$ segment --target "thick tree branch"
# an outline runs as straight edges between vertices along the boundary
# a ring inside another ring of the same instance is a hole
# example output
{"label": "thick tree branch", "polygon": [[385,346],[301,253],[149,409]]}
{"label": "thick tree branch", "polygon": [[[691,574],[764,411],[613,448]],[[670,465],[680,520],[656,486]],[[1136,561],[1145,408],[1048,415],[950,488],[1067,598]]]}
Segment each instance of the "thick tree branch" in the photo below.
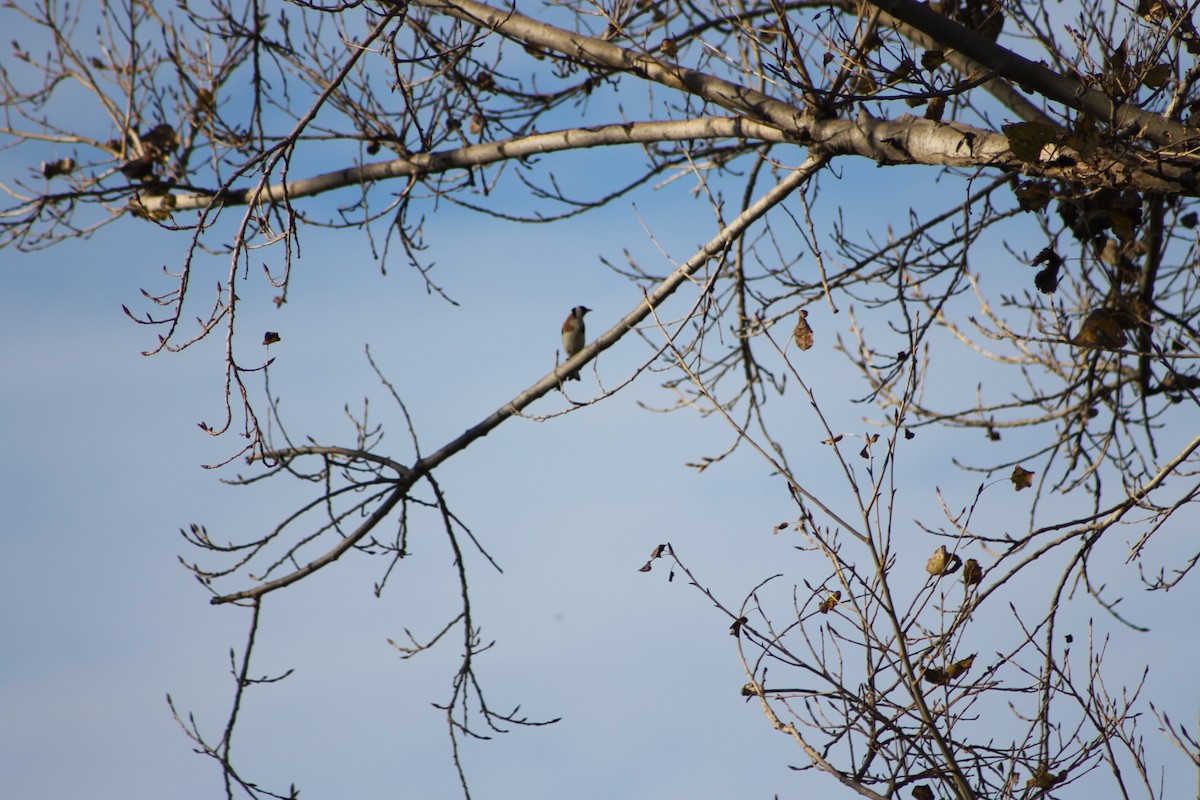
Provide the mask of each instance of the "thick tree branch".
{"label": "thick tree branch", "polygon": [[984,36],[933,10],[929,4],[910,0],[867,0],[873,5],[946,46],[951,46],[966,56],[1029,91],[1038,93],[1051,100],[1088,114],[1118,130],[1132,129],[1137,135],[1145,137],[1176,152],[1189,152],[1200,140],[1200,131],[1186,127],[1155,113],[1145,111],[1132,105],[1115,103],[1109,96],[1002,47]]}

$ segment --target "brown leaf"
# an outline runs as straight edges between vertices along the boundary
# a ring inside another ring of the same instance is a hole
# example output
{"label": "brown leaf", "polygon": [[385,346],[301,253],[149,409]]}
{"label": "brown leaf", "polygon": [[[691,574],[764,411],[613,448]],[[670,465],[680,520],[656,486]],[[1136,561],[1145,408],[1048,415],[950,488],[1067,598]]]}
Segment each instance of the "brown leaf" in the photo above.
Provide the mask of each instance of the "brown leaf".
{"label": "brown leaf", "polygon": [[814,345],[814,337],[813,332],[807,320],[807,311],[802,308],[799,312],[799,317],[793,331],[793,338],[797,346],[802,350],[808,350]]}
{"label": "brown leaf", "polygon": [[1144,71],[1142,74],[1142,83],[1149,88],[1159,88],[1165,85],[1172,78],[1172,68],[1170,64],[1166,63],[1162,63],[1148,68],[1143,67]]}
{"label": "brown leaf", "polygon": [[844,434],[840,434],[828,439],[824,440],[820,443],[827,445],[833,445],[840,441],[844,438]]}
{"label": "brown leaf", "polygon": [[912,792],[912,797],[916,800],[934,800],[934,793],[927,784],[920,784],[913,787]]}
{"label": "brown leaf", "polygon": [[1122,329],[1120,314],[1112,309],[1098,308],[1088,314],[1079,331],[1070,341],[1077,346],[1081,346],[1105,349],[1118,349],[1126,345],[1127,338]]}
{"label": "brown leaf", "polygon": [[730,627],[730,635],[737,637],[740,633],[742,626],[748,623],[748,619],[743,616],[735,620],[733,624]]}
{"label": "brown leaf", "polygon": [[1014,191],[1019,207],[1024,211],[1042,212],[1046,208],[1052,196],[1052,186],[1049,182],[1041,181],[1024,181]]}
{"label": "brown leaf", "polygon": [[481,90],[487,92],[495,88],[495,79],[491,72],[487,70],[482,70],[476,74],[473,80],[474,84]]}
{"label": "brown leaf", "polygon": [[167,124],[160,124],[141,135],[142,144],[146,147],[148,151],[153,151],[160,156],[164,156],[169,152],[175,150],[180,143],[180,138],[174,128]]}
{"label": "brown leaf", "polygon": [[264,333],[263,345],[266,346],[279,342],[281,339],[278,333],[273,331],[268,331]]}
{"label": "brown leaf", "polygon": [[1017,492],[1032,486],[1032,476],[1037,473],[1033,471],[1029,471],[1018,465],[1014,467],[1010,478]]}
{"label": "brown leaf", "polygon": [[898,64],[887,76],[887,81],[890,83],[898,82],[908,77],[915,70],[915,65],[910,58],[904,57]]}
{"label": "brown leaf", "polygon": [[206,88],[201,88],[197,90],[193,107],[196,112],[201,115],[206,115],[211,113],[215,107],[215,97],[212,91]]}
{"label": "brown leaf", "polygon": [[49,180],[59,176],[68,175],[74,170],[76,163],[74,159],[68,157],[49,162],[42,161],[40,172],[45,179]]}
{"label": "brown leaf", "polygon": [[977,560],[975,559],[968,559],[964,562],[963,571],[963,581],[968,586],[976,585],[981,582],[983,576],[983,572]]}
{"label": "brown leaf", "polygon": [[678,53],[678,46],[674,39],[670,38],[665,38],[660,45],[659,50],[666,56],[673,59]]}
{"label": "brown leaf", "polygon": [[1044,146],[1054,141],[1056,132],[1054,126],[1046,123],[1034,121],[1002,125],[1002,130],[1008,139],[1011,150],[1017,158],[1028,163],[1036,163],[1039,159]]}
{"label": "brown leaf", "polygon": [[931,72],[937,69],[945,62],[945,54],[943,50],[925,50],[921,56],[921,63],[923,68]]}
{"label": "brown leaf", "polygon": [[938,96],[930,99],[929,103],[924,112],[924,118],[931,121],[938,122],[942,120],[945,111],[946,103],[946,98]]}
{"label": "brown leaf", "polygon": [[924,679],[930,683],[936,685],[946,685],[949,681],[945,670],[940,668],[931,666],[926,668],[923,673]]}
{"label": "brown leaf", "polygon": [[1058,266],[1048,266],[1036,274],[1034,280],[1036,288],[1043,294],[1052,294],[1057,290],[1059,281],[1059,270]]}
{"label": "brown leaf", "polygon": [[157,157],[147,152],[143,155],[125,162],[119,169],[130,181],[140,181],[146,179],[152,175],[157,162]]}
{"label": "brown leaf", "polygon": [[1050,246],[1042,249],[1029,265],[1033,266],[1037,266],[1043,263],[1056,267],[1060,267],[1063,263],[1062,259]]}

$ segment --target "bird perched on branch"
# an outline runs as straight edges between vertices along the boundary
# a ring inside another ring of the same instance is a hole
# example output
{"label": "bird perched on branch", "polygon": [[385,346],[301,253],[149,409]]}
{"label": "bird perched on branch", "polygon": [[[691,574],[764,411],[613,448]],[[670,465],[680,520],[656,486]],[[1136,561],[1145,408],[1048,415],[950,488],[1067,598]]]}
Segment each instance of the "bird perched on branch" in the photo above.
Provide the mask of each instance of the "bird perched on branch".
{"label": "bird perched on branch", "polygon": [[[569,358],[579,352],[583,347],[586,341],[585,332],[584,316],[591,310],[581,305],[573,308],[562,325],[562,338],[565,355]],[[568,380],[580,380],[578,370],[564,377]]]}

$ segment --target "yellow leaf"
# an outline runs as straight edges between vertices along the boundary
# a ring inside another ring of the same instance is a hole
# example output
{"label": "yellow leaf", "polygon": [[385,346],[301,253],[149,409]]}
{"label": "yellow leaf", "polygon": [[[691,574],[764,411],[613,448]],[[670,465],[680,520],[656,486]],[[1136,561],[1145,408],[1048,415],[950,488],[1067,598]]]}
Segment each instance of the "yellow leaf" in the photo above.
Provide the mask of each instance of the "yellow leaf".
{"label": "yellow leaf", "polygon": [[952,663],[947,666],[945,671],[948,678],[952,680],[957,678],[966,673],[971,667],[977,654],[974,654],[964,659]]}
{"label": "yellow leaf", "polygon": [[1066,779],[1067,775],[1066,771],[1055,774],[1049,772],[1045,766],[1041,766],[1038,770],[1027,782],[1027,787],[1034,787],[1045,790],[1052,788],[1059,783]]}
{"label": "yellow leaf", "polygon": [[840,600],[841,595],[841,591],[835,591],[826,597],[819,605],[819,610],[821,614],[826,614],[834,608],[836,607]]}
{"label": "yellow leaf", "polygon": [[926,571],[935,576],[939,576],[955,572],[961,565],[961,558],[956,555],[948,553],[946,546],[942,545],[931,555],[927,562]]}

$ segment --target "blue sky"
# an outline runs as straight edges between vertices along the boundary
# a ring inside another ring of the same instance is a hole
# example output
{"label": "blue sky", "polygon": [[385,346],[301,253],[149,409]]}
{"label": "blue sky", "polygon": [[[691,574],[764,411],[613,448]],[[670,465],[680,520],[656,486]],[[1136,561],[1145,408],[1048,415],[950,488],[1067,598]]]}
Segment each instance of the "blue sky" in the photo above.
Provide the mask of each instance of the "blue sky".
{"label": "blue sky", "polygon": [[[256,536],[309,496],[302,487],[278,481],[247,489],[220,483],[246,467],[202,470],[238,450],[231,438],[212,440],[196,424],[221,417],[220,342],[215,339],[183,354],[141,357],[154,335],[123,316],[183,252],[179,239],[129,218],[91,238],[34,254],[6,253],[0,276],[0,367],[8,377],[0,402],[7,456],[0,464],[6,509],[0,565],[0,794],[15,797],[82,796],[209,798],[219,795],[220,770],[191,751],[164,702],[167,693],[215,740],[230,702],[229,648],[242,648],[246,613],[214,606],[176,558],[194,557],[176,531],[195,521],[219,539]],[[724,450],[732,434],[720,420],[645,410],[673,402],[649,374],[610,400],[547,422],[513,419],[438,471],[450,502],[505,570],[500,576],[472,556],[474,602],[486,636],[499,642],[478,667],[493,705],[563,722],[466,746],[465,762],[478,797],[773,797],[837,791],[828,778],[787,769],[807,760],[737,693],[744,681],[725,618],[683,580],[636,572],[656,543],[668,541],[725,601],[735,604],[765,576],[783,571],[787,587],[825,577],[825,564],[772,527],[796,517],[784,485],[748,448],[700,475],[683,464]],[[306,231],[287,305],[275,310],[258,274],[243,290],[245,334],[280,331],[271,376],[291,432],[333,444],[353,441],[342,407],[371,399],[372,417],[388,427],[383,452],[408,459],[407,432],[362,354],[366,344],[408,404],[426,452],[460,433],[550,370],[566,309],[586,303],[593,336],[636,306],[641,293],[600,264],[601,256],[620,263],[624,247],[661,273],[670,267],[642,226],[679,262],[713,233],[712,220],[686,199],[688,180],[557,226],[511,226],[445,205],[428,222],[438,280],[460,307],[430,297],[417,274],[395,262],[383,277],[363,241],[351,233]],[[453,611],[454,575],[438,524],[431,516],[413,530],[412,551],[380,600],[370,592],[384,565],[355,554],[268,601],[253,675],[296,674],[250,693],[238,731],[243,769],[276,791],[295,781],[307,797],[378,795],[455,796],[457,789],[440,712],[459,653],[456,643],[403,662],[385,640],[432,634]],[[902,518],[937,519],[937,490],[965,506],[981,477],[951,469],[945,455],[978,453],[982,433],[924,431],[902,455]],[[855,226],[899,227],[934,187],[927,173],[846,165],[840,181],[826,180],[820,203],[842,206]],[[813,309],[818,345],[800,361],[837,431],[860,433],[869,410],[849,402],[864,392],[831,344],[847,319]],[[795,393],[771,400],[796,470],[811,491],[845,500],[808,401]],[[1157,613],[1151,636],[1123,640],[1108,662],[1118,672],[1137,673],[1140,651],[1195,643],[1190,618]],[[1195,712],[1197,694],[1190,652],[1157,665],[1152,691],[1166,702]],[[964,348],[935,360],[938,390],[970,398],[985,369]],[[979,516],[1019,531],[1029,500],[1001,485],[986,492]],[[619,382],[650,353],[632,337],[599,358],[605,384]],[[584,184],[608,168],[607,153],[599,150],[559,159]],[[997,246],[977,256],[994,261],[997,282],[1028,279]],[[910,558],[919,567],[935,545],[912,525]],[[1124,637],[1085,597],[1071,611],[1081,628],[1091,616]],[[0,159],[6,177],[29,166],[26,152],[9,150]],[[199,267],[214,284],[226,271],[223,260],[211,256]],[[1127,607],[1147,615],[1157,608],[1133,589]],[[531,410],[547,414],[566,407],[556,394]],[[590,368],[574,391],[585,397],[596,387]],[[1185,588],[1176,608],[1194,607],[1195,589]],[[1015,435],[997,446],[1018,453]],[[1178,416],[1181,435],[1195,426]],[[937,191],[962,191],[950,180]]]}

